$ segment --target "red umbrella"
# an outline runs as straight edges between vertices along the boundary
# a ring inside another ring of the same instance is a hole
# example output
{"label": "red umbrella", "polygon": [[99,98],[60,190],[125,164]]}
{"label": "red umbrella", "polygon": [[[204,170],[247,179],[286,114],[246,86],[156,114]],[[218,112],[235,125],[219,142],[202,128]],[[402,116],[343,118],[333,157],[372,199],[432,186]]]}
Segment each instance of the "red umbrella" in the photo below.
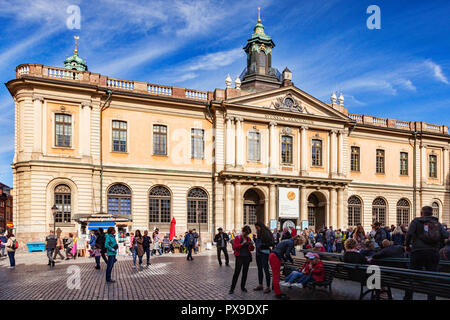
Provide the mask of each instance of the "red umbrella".
{"label": "red umbrella", "polygon": [[175,229],[176,223],[176,221],[174,217],[173,216],[171,223],[170,230],[169,239],[171,242],[176,235]]}

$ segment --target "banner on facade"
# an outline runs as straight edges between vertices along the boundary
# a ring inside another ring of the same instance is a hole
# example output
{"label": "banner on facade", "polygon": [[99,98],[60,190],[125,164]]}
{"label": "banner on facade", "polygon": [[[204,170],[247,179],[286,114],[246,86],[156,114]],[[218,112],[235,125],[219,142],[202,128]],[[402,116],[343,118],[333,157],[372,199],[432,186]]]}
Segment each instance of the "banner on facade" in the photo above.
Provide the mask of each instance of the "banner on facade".
{"label": "banner on facade", "polygon": [[279,218],[295,218],[293,219],[299,218],[299,188],[294,188],[278,187],[278,194]]}

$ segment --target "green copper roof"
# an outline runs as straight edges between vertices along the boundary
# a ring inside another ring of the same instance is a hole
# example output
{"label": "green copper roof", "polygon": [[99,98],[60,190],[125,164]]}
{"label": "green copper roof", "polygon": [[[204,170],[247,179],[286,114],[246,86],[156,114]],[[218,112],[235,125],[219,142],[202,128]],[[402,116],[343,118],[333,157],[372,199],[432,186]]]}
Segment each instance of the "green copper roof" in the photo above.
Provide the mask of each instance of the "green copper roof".
{"label": "green copper roof", "polygon": [[78,54],[77,50],[75,50],[73,55],[64,60],[64,65],[66,69],[69,69],[81,71],[87,71],[88,69],[86,61],[82,59],[78,56]]}

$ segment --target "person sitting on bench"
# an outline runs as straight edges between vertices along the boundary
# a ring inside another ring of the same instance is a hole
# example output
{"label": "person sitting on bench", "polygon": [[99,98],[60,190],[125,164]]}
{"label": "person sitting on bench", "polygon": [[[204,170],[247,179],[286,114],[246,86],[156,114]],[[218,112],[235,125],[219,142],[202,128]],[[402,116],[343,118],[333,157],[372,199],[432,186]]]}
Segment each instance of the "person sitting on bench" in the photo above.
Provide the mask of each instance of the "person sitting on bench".
{"label": "person sitting on bench", "polygon": [[313,280],[317,282],[323,282],[325,279],[325,275],[323,263],[320,259],[319,254],[310,252],[304,256],[308,259],[303,266],[298,271],[294,271],[286,277],[284,281],[279,284],[282,286],[286,286],[290,287],[294,286],[302,288],[306,286],[309,281]]}

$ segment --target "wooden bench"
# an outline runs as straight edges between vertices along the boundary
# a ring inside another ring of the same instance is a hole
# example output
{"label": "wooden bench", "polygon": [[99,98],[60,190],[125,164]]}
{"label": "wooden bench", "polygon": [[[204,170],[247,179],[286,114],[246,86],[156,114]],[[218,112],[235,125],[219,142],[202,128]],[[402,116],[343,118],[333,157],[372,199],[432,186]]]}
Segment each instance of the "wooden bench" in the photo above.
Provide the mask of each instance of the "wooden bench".
{"label": "wooden bench", "polygon": [[[321,288],[328,289],[328,292],[331,296],[332,290],[332,283],[335,275],[336,265],[324,264],[324,268],[325,278],[323,282],[318,282],[312,279],[307,283],[306,287],[312,289],[313,294],[316,290],[316,288]],[[306,258],[298,258],[293,258],[293,263],[288,262],[284,264],[283,270],[281,275],[280,273],[280,279],[284,279],[290,272],[295,271],[302,267],[305,262],[306,262]]]}

